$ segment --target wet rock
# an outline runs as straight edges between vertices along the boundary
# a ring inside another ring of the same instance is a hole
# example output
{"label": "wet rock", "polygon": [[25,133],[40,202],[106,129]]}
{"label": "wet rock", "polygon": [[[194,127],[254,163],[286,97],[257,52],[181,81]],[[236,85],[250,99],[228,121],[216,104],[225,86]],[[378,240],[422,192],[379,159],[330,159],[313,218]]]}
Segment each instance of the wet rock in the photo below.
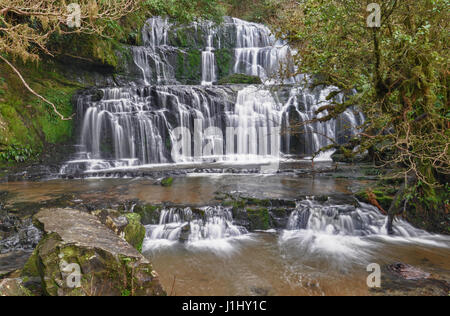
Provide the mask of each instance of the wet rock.
{"label": "wet rock", "polygon": [[128,221],[123,215],[122,217],[119,211],[107,209],[108,210],[98,210],[91,213],[96,216],[101,222],[117,234],[117,235],[121,235],[126,225],[128,225]]}
{"label": "wet rock", "polygon": [[142,248],[144,239],[146,234],[146,229],[141,223],[141,218],[139,214],[131,213],[124,216],[128,223],[124,229],[124,239],[128,242],[140,252],[142,252]]}
{"label": "wet rock", "polygon": [[161,207],[152,205],[136,205],[133,211],[141,216],[141,223],[144,225],[155,225],[159,223],[160,215],[161,211]]}
{"label": "wet rock", "polygon": [[[35,264],[40,275],[44,294],[52,296],[120,296],[126,294],[140,296],[165,295],[158,278],[149,261],[128,243],[122,239],[101,223],[99,219],[93,215],[70,209],[43,209],[34,218],[37,225],[44,230],[45,234],[30,260],[35,260],[29,264]],[[74,282],[74,274],[79,266],[80,277],[79,282]]]}
{"label": "wet rock", "polygon": [[189,237],[191,232],[191,225],[188,223],[182,227],[179,239],[180,242],[184,243],[188,241],[189,241]]}
{"label": "wet rock", "polygon": [[172,186],[174,179],[171,177],[167,177],[169,178],[165,178],[161,181],[161,185],[164,187],[168,187]]}
{"label": "wet rock", "polygon": [[0,253],[3,254],[10,252],[22,250],[31,250],[35,248],[42,236],[41,232],[37,228],[32,225],[31,219],[27,219],[22,221],[16,217],[12,216],[5,216],[2,220],[0,227],[0,231],[4,231],[2,236],[4,239],[0,240]]}
{"label": "wet rock", "polygon": [[270,209],[269,213],[271,218],[271,223],[273,223],[274,228],[280,229],[284,229],[287,227],[289,219],[289,214],[293,211],[285,208],[276,208],[274,209]]}
{"label": "wet rock", "polygon": [[24,266],[31,254],[31,252],[27,251],[14,251],[16,252],[11,252],[4,254],[0,254],[0,278],[4,277],[15,271],[19,270],[20,269]]}
{"label": "wet rock", "polygon": [[119,211],[113,210],[99,210],[92,213],[94,215],[105,225],[109,228],[116,234],[129,243],[134,247],[140,252],[142,251],[142,246],[145,236],[146,232],[145,228],[141,223],[141,215],[134,213],[129,213],[122,215]]}
{"label": "wet rock", "polygon": [[433,275],[420,269],[403,263],[395,263],[395,264],[384,266],[382,270],[381,288],[377,289],[371,289],[371,293],[374,295],[383,296],[448,296],[450,293],[450,285],[447,280],[442,279],[438,276]]}
{"label": "wet rock", "polygon": [[401,263],[397,263],[387,267],[388,270],[397,275],[402,277],[407,280],[415,280],[426,279],[430,278],[430,273],[425,272],[420,269],[406,264]]}

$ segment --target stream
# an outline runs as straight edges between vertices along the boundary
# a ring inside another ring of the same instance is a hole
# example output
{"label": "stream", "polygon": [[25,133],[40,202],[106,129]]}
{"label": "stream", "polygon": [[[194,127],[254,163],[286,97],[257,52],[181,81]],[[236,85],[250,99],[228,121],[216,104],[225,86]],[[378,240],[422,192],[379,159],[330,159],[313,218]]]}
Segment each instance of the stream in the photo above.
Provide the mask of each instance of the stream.
{"label": "stream", "polygon": [[[448,293],[448,286],[439,282],[450,282],[450,237],[430,234],[400,220],[395,223],[395,235],[389,236],[386,230],[387,218],[375,207],[355,200],[355,193],[374,183],[375,178],[364,173],[370,166],[359,164],[336,164],[332,162],[333,150],[311,159],[316,152],[334,142],[343,145],[356,135],[365,117],[355,109],[348,109],[336,119],[322,123],[304,124],[327,113],[316,114],[317,110],[333,101],[344,102],[345,95],[337,92],[332,101],[326,97],[337,88],[320,86],[310,89],[303,82],[313,80],[304,75],[276,78],[281,64],[294,73],[293,52],[285,43],[276,39],[266,26],[227,17],[219,27],[208,21],[177,26],[166,19],[155,17],[148,20],[142,31],[143,45],[128,47],[124,70],[110,86],[89,88],[75,96],[76,145],[68,160],[61,163],[59,171],[35,181],[0,183],[0,214],[5,227],[0,240],[0,273],[24,264],[41,236],[32,226],[30,217],[39,209],[45,207],[69,207],[89,211],[112,209],[130,212],[150,206],[158,210],[147,220],[143,252],[152,262],[166,291],[172,295],[360,295],[430,291],[436,288]],[[412,286],[408,280],[399,281],[385,270],[387,265],[404,263],[424,270],[439,280]],[[380,292],[373,291],[367,286],[368,266],[374,263],[381,267],[384,287]],[[258,77],[264,84],[218,84],[220,80],[236,74]],[[160,185],[169,177],[174,179],[170,186]],[[301,126],[296,133],[292,133],[291,126]]]}

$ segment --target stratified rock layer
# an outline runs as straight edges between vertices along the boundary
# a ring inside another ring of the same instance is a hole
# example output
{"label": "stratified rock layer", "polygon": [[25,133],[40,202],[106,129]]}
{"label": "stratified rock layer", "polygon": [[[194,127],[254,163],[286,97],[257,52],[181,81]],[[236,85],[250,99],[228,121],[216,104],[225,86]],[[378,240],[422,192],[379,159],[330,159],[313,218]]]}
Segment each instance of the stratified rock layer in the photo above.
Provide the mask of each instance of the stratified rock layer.
{"label": "stratified rock layer", "polygon": [[[30,265],[35,264],[41,278],[44,294],[52,296],[126,296],[131,295],[142,296],[165,295],[158,278],[149,261],[128,243],[115,234],[98,220],[95,216],[71,209],[46,209],[39,212],[34,219],[35,225],[41,228],[45,234],[30,260]],[[76,278],[79,266],[80,277]]]}

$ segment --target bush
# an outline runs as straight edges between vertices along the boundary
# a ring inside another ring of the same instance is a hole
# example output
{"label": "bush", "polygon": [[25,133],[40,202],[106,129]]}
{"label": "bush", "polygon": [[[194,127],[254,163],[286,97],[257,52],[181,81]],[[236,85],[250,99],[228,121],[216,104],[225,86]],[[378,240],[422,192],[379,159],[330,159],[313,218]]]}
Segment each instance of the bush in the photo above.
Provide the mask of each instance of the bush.
{"label": "bush", "polygon": [[262,79],[256,76],[251,76],[243,74],[234,74],[223,78],[219,81],[219,85],[238,84],[262,84]]}

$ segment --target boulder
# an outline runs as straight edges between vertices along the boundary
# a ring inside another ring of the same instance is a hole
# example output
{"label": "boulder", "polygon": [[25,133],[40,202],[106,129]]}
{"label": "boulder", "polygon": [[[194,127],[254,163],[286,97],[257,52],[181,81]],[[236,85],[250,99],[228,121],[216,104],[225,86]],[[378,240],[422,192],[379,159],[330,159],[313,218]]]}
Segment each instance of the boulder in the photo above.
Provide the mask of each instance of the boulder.
{"label": "boulder", "polygon": [[125,227],[124,234],[125,240],[129,243],[136,249],[140,252],[142,252],[143,241],[144,241],[146,235],[146,231],[145,227],[141,223],[141,215],[134,213],[129,213],[124,216],[128,223]]}
{"label": "boulder", "polygon": [[[149,261],[128,243],[117,235],[102,223],[96,216],[86,213],[71,209],[44,209],[34,216],[34,224],[44,231],[44,236],[27,265],[30,271],[38,270],[41,280],[44,294],[51,296],[122,296],[126,295],[141,296],[153,296],[166,295],[159,282],[158,276]],[[31,268],[35,264],[35,269]]]}
{"label": "boulder", "polygon": [[161,185],[164,187],[168,187],[172,186],[174,179],[171,177],[167,177],[169,178],[165,178],[161,181]]}
{"label": "boulder", "polygon": [[129,243],[136,249],[140,252],[142,251],[142,246],[146,233],[146,229],[141,223],[141,215],[134,213],[128,213],[123,215],[119,212],[114,210],[102,210],[93,212],[93,214],[99,218],[101,222],[109,228],[120,237],[125,240]]}
{"label": "boulder", "polygon": [[402,263],[395,263],[381,267],[382,269],[381,288],[375,288],[370,291],[372,295],[379,296],[448,296],[450,292],[450,285],[447,277],[440,275],[435,275],[425,271],[417,267]]}

